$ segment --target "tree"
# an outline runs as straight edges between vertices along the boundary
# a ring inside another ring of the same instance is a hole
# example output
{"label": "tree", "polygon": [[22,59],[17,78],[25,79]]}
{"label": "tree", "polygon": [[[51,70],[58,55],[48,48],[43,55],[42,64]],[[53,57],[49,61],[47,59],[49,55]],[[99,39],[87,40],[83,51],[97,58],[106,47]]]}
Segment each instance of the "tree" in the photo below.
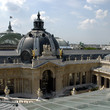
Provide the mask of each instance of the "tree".
{"label": "tree", "polygon": [[79,48],[82,49],[86,48],[85,47],[84,43],[80,42],[79,44]]}

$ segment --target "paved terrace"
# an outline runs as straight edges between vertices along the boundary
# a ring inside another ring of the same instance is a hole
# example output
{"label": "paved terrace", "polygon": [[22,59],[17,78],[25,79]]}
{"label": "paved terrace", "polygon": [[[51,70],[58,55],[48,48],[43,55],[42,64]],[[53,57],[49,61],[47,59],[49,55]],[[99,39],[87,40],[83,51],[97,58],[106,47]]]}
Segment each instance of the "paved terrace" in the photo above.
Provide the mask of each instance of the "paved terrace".
{"label": "paved terrace", "polygon": [[45,100],[41,101],[28,104],[23,103],[25,104],[22,105],[27,108],[29,110],[110,110],[110,89],[103,89],[105,90],[100,90],[92,92],[84,93],[76,95],[66,97],[56,98],[48,100]]}
{"label": "paved terrace", "polygon": [[[79,94],[74,95],[65,97],[60,97],[48,100],[44,99],[40,100],[34,99],[23,99],[17,98],[10,100],[6,102],[2,101],[0,101],[0,108],[1,106],[0,110],[10,110],[6,108],[9,107],[10,107],[11,110],[106,110],[110,110],[110,89],[102,89],[104,90],[99,90],[92,92],[85,93]],[[17,105],[18,103],[18,105],[15,109],[15,105]],[[13,104],[14,106],[12,106]],[[23,104],[20,104],[21,103]],[[17,108],[18,107],[20,108]]]}

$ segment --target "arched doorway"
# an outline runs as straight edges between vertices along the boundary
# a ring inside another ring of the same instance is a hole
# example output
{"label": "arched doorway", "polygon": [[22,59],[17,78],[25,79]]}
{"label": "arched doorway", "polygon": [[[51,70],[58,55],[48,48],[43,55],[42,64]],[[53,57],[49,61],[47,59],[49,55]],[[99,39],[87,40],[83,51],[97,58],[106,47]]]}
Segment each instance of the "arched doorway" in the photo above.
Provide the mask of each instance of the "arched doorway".
{"label": "arched doorway", "polygon": [[40,87],[43,93],[43,94],[50,93],[54,91],[55,91],[55,78],[53,78],[53,74],[52,71],[48,70],[44,71],[42,75],[42,79],[40,81]]}

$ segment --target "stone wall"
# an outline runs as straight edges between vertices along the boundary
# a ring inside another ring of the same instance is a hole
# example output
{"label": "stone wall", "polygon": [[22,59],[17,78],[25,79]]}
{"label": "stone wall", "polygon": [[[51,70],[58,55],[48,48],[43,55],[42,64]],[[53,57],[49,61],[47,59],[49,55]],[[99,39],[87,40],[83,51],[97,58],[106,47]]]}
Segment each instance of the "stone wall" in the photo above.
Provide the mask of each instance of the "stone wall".
{"label": "stone wall", "polygon": [[[44,71],[49,70],[52,72],[52,78],[56,79],[55,80],[55,91],[57,92],[61,91],[64,87],[70,86],[70,74],[74,75],[75,76],[73,80],[74,80],[74,85],[78,84],[77,83],[77,78],[79,78],[79,84],[82,84],[83,80],[83,75],[85,75],[85,83],[91,83],[91,69],[100,65],[99,62],[83,63],[80,64],[79,62],[76,64],[72,64],[62,65],[64,66],[59,65],[49,62],[36,68],[26,68],[18,67],[12,68],[14,67],[9,67],[5,66],[4,68],[0,68],[0,83],[3,83],[2,86],[3,89],[2,90],[6,87],[5,86],[9,84],[10,87],[12,87],[14,95],[15,94],[21,94],[21,96],[23,96],[22,94],[29,94],[34,96],[32,97],[37,97],[36,92],[40,86],[40,80],[42,80],[42,75]],[[76,76],[80,75],[79,76],[79,77]],[[13,82],[10,82],[11,81]]]}

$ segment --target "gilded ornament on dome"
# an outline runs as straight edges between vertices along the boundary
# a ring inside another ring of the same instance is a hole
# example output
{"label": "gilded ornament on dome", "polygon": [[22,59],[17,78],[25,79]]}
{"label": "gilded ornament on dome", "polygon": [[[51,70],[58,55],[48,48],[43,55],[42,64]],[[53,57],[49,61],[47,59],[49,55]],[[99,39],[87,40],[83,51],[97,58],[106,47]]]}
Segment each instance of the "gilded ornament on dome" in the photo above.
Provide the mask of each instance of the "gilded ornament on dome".
{"label": "gilded ornament on dome", "polygon": [[59,49],[59,54],[61,59],[63,54],[63,49]]}

